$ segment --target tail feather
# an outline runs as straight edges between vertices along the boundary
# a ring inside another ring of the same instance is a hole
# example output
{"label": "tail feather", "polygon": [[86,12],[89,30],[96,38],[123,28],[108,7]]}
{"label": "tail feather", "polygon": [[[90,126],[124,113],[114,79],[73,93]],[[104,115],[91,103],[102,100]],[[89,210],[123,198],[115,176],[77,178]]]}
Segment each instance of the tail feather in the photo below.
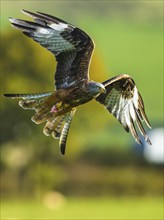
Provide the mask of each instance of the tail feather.
{"label": "tail feather", "polygon": [[62,131],[59,142],[59,146],[61,154],[65,155],[63,154],[65,154],[66,143],[69,130],[71,123],[71,122],[76,111],[76,108],[74,108],[69,114],[69,116],[67,117],[63,128]]}
{"label": "tail feather", "polygon": [[46,136],[50,136],[54,128],[56,121],[57,117],[53,117],[52,121],[49,117],[49,119],[46,124],[44,128],[43,127],[43,132]]}
{"label": "tail feather", "polygon": [[53,138],[58,139],[60,138],[64,124],[64,122],[66,118],[69,113],[66,114],[62,116],[61,115],[61,119],[60,117],[57,123],[57,125],[53,131],[52,136]]}
{"label": "tail feather", "polygon": [[67,116],[65,115],[60,116],[54,117],[54,116],[48,120],[43,130],[43,133],[47,136],[51,135],[52,133],[53,138],[58,139],[60,137],[62,125],[65,117]]}
{"label": "tail feather", "polygon": [[37,111],[39,110],[37,109],[40,109],[43,103],[44,99],[38,100],[29,99],[27,100],[21,100],[19,101],[19,105],[24,109],[28,109],[33,110],[33,109]]}
{"label": "tail feather", "polygon": [[48,107],[44,106],[44,109],[43,107],[39,109],[36,113],[31,119],[34,123],[39,124],[43,123],[44,122],[50,118],[52,117],[52,113],[50,111],[49,105]]}
{"label": "tail feather", "polygon": [[43,130],[43,133],[47,136],[52,135],[52,137],[56,139],[60,138],[59,142],[59,146],[61,154],[65,154],[66,143],[69,130],[71,122],[75,113],[76,109],[75,108],[70,111],[72,112],[67,113],[64,115],[51,118],[48,120]]}
{"label": "tail feather", "polygon": [[32,118],[31,118],[34,123],[39,124],[43,123],[44,122],[53,115],[50,112],[51,106],[50,106],[46,103],[45,98],[41,99],[36,99],[38,100],[31,99],[21,100],[20,99],[19,104],[22,108],[28,110],[26,109],[35,110],[36,112]]}

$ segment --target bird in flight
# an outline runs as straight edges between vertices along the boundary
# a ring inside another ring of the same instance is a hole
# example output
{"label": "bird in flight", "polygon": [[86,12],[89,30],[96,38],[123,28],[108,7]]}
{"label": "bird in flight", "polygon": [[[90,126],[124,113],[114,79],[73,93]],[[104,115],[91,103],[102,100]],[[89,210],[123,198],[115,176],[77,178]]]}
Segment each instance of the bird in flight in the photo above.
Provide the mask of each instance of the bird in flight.
{"label": "bird in flight", "polygon": [[71,122],[78,106],[88,102],[94,99],[105,107],[123,126],[126,131],[131,133],[133,137],[138,144],[142,144],[137,132],[137,130],[140,132],[146,142],[151,143],[141,122],[145,122],[150,129],[151,127],[145,112],[143,100],[132,78],[126,74],[122,74],[107,80],[101,83],[91,80],[89,76],[89,67],[92,54],[94,47],[94,42],[84,31],[58,18],[41,12],[34,13],[26,10],[22,10],[23,13],[29,16],[34,20],[33,22],[20,19],[10,18],[9,19],[13,27],[21,31],[27,36],[31,38],[42,46],[49,50],[56,58],[57,63],[56,72],[54,77],[55,81],[55,91],[50,92],[31,94],[3,94],[7,97],[22,99],[18,102],[20,106],[25,109],[35,110],[35,113],[31,120],[37,124],[40,124],[46,122],[43,133],[48,136],[52,135],[53,138],[59,139],[59,146],[61,154],[65,154],[66,143],[67,137]]}

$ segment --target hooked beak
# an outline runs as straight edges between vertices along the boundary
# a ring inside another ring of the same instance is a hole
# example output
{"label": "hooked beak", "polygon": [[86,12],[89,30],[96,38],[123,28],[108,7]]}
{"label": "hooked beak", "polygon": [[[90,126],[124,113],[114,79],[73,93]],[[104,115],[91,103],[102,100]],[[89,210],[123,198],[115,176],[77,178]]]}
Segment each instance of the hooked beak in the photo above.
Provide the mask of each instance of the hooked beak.
{"label": "hooked beak", "polygon": [[106,90],[105,87],[100,89],[100,93],[102,93],[106,94]]}

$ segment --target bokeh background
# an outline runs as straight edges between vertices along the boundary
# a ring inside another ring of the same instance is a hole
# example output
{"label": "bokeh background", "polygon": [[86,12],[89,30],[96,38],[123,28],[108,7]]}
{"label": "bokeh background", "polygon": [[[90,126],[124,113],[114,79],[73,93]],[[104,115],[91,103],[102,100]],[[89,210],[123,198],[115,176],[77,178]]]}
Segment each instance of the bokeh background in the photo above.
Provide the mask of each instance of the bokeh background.
{"label": "bokeh background", "polygon": [[118,74],[125,73],[133,77],[145,101],[146,111],[153,128],[149,134],[153,144],[150,148],[145,144],[141,146],[135,144],[130,134],[126,133],[117,121],[100,105],[94,101],[79,107],[72,123],[68,138],[67,147],[65,156],[60,155],[58,147],[58,141],[43,135],[42,131],[43,125],[37,126],[30,119],[33,113],[19,108],[17,100],[6,99],[1,95],[1,157],[0,161],[1,169],[1,219],[117,219],[163,219],[163,136],[163,1],[22,1],[13,1],[1,0],[1,88],[1,93],[30,93],[50,91],[54,89],[53,77],[56,65],[53,55],[19,32],[11,28],[8,17],[13,17],[25,19],[30,19],[21,13],[20,9],[43,12],[54,15],[67,21],[84,30],[94,39],[96,46],[91,65],[90,74],[93,79],[101,82]]}

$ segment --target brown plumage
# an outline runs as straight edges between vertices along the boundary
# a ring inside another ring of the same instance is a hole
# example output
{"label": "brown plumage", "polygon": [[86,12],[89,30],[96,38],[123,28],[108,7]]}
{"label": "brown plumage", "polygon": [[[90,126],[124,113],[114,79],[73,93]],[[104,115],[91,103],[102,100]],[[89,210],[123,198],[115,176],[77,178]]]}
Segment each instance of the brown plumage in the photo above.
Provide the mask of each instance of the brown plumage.
{"label": "brown plumage", "polygon": [[135,140],[141,145],[141,141],[136,130],[136,124],[141,134],[148,143],[151,144],[142,124],[143,120],[150,128],[150,124],[145,113],[143,101],[132,78],[125,74],[123,74],[108,80],[102,83],[92,81],[89,77],[89,65],[94,46],[92,39],[83,31],[76,27],[56,17],[39,12],[35,13],[24,10],[22,12],[33,18],[34,22],[11,18],[9,19],[13,27],[23,32],[27,36],[31,38],[50,51],[56,57],[57,65],[55,76],[55,91],[51,92],[35,94],[5,94],[6,97],[16,98],[20,98],[19,104],[22,108],[27,109],[35,110],[35,113],[31,120],[37,124],[47,122],[43,130],[44,134],[48,136],[51,135],[55,138],[59,138],[59,145],[61,153],[65,153],[66,142],[69,129],[72,119],[76,111],[77,106],[86,103],[91,100],[94,99],[104,105],[107,110],[114,115],[128,132],[130,131]]}

